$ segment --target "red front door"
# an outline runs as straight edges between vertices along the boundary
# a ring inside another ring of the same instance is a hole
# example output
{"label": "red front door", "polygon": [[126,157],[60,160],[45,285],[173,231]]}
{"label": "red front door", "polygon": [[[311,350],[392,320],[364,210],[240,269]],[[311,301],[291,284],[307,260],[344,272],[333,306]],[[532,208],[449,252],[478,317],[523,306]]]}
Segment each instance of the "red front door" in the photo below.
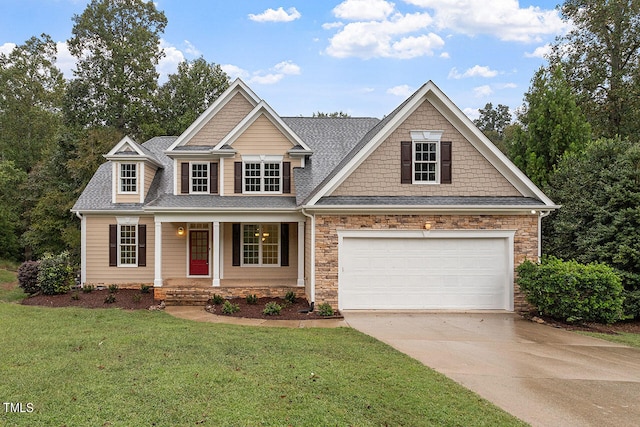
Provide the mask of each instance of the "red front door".
{"label": "red front door", "polygon": [[190,254],[189,275],[209,275],[209,230],[191,230],[189,234],[190,239],[189,250]]}

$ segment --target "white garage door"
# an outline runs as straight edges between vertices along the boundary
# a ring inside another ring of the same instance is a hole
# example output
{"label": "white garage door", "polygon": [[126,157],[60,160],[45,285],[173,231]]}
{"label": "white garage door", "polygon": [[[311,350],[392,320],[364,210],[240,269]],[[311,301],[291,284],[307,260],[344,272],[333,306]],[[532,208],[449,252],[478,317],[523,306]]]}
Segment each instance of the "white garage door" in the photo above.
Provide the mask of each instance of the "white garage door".
{"label": "white garage door", "polygon": [[339,237],[339,309],[496,309],[513,310],[513,232],[493,231],[433,231],[429,232],[384,230],[380,231],[345,231]]}

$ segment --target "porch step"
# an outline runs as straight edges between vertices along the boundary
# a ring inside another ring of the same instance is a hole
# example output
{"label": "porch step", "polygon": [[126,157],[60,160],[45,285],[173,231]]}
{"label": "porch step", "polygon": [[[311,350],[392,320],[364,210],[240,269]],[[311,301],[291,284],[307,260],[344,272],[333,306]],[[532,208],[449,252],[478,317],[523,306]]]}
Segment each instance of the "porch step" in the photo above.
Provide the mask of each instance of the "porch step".
{"label": "porch step", "polygon": [[306,297],[304,287],[292,286],[279,286],[275,287],[223,287],[209,288],[163,287],[154,289],[154,298],[157,302],[164,300],[166,306],[191,306],[193,305],[204,306],[208,300],[212,298],[215,294],[220,295],[224,298],[244,298],[248,295],[254,294],[258,297],[284,297],[288,292],[293,291],[300,298]]}

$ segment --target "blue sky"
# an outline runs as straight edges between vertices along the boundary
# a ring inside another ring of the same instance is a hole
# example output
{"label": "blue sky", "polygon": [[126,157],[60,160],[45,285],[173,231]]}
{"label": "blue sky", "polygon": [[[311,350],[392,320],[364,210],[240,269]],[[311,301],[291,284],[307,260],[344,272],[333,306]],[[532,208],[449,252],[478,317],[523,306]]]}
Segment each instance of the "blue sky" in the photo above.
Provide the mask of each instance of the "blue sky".
{"label": "blue sky", "polygon": [[[489,102],[508,105],[512,110],[520,106],[535,71],[545,63],[543,55],[551,41],[568,30],[555,9],[557,2],[545,0],[319,0],[156,0],[156,6],[166,14],[168,21],[161,43],[166,55],[159,67],[162,78],[175,71],[180,61],[203,57],[209,62],[220,64],[232,78],[240,77],[282,116],[310,115],[317,111],[327,112],[342,111],[354,116],[383,117],[423,84],[431,79],[470,117],[477,118],[477,110]],[[82,14],[89,0],[0,0],[0,52],[9,52],[13,46],[42,33],[48,34],[59,44],[58,66],[71,78],[74,61],[66,49],[65,41],[71,36],[73,14]]]}

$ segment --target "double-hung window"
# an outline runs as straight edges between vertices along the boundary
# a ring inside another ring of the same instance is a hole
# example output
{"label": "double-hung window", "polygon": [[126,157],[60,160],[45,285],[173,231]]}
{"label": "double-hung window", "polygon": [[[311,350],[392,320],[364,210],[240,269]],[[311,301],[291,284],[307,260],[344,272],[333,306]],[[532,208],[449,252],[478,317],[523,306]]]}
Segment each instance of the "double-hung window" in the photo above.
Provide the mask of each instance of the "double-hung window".
{"label": "double-hung window", "polygon": [[280,252],[280,247],[279,224],[243,224],[242,229],[242,265],[249,266],[276,266],[280,264],[279,256]]}
{"label": "double-hung window", "polygon": [[244,193],[271,193],[273,194],[282,193],[282,157],[278,156],[243,156],[243,185]]}
{"label": "double-hung window", "polygon": [[191,193],[209,193],[209,163],[195,163],[191,163],[191,170],[190,174],[191,180]]}
{"label": "double-hung window", "polygon": [[119,192],[122,194],[133,193],[137,193],[137,163],[120,163],[119,182]]}
{"label": "double-hung window", "polygon": [[411,131],[413,159],[412,166],[413,183],[434,184],[440,183],[440,163],[441,159],[440,146],[440,138],[443,132],[437,131]]}
{"label": "double-hung window", "polygon": [[118,256],[120,266],[137,266],[137,225],[131,225],[119,224],[119,243],[118,248],[119,258]]}

